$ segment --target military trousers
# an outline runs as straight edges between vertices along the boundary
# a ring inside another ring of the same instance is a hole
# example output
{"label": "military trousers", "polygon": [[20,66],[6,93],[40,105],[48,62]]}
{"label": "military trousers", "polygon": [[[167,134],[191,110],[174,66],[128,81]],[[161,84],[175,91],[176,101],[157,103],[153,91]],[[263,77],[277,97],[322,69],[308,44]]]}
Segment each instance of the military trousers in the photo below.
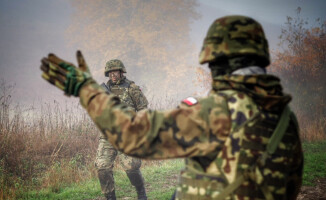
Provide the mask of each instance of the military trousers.
{"label": "military trousers", "polygon": [[97,169],[97,170],[104,169],[113,170],[115,160],[118,158],[124,171],[137,170],[141,167],[141,161],[140,159],[131,157],[124,154],[118,151],[102,136],[101,136],[99,140],[99,143],[96,158],[95,165]]}
{"label": "military trousers", "polygon": [[128,156],[118,151],[101,135],[99,140],[99,144],[96,157],[95,165],[97,169],[98,175],[100,181],[102,193],[107,197],[111,195],[111,196],[115,196],[115,187],[113,173],[113,169],[116,158],[119,158],[122,167],[127,174],[131,172],[138,172],[140,173],[139,169],[141,165],[141,160],[139,159]]}

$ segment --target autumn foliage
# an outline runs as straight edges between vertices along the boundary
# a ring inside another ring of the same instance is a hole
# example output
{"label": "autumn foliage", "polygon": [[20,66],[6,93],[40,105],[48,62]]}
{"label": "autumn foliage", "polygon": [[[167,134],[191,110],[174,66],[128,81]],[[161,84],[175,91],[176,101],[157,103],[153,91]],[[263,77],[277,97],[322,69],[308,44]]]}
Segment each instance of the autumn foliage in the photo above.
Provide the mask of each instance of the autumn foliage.
{"label": "autumn foliage", "polygon": [[[294,18],[288,17],[280,37],[280,42],[279,46],[284,50],[274,51],[272,56],[274,57],[272,65],[269,69],[273,73],[279,75],[282,79],[285,90],[293,96],[293,101],[292,106],[298,115],[303,134],[306,139],[312,139],[325,138],[326,110],[326,101],[325,103],[326,92],[326,21],[316,20],[316,24],[310,28],[308,22],[300,17],[300,6],[297,10],[297,16]],[[306,130],[316,129],[315,132],[319,132],[321,134],[316,138],[311,138],[312,134]]]}

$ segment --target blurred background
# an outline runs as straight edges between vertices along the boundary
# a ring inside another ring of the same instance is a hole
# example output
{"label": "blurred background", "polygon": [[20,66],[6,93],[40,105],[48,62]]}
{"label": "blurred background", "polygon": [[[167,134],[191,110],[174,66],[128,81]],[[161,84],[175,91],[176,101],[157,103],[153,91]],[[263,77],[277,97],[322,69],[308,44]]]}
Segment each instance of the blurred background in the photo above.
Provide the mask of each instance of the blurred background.
{"label": "blurred background", "polygon": [[0,0],[0,184],[0,199],[9,199],[23,196],[28,188],[60,188],[62,182],[78,182],[95,176],[93,164],[99,133],[83,109],[79,106],[78,99],[62,95],[62,91],[51,86],[41,79],[40,60],[51,52],[66,60],[76,64],[75,54],[78,49],[82,51],[94,77],[100,83],[108,81],[104,74],[105,63],[112,59],[121,59],[127,70],[126,76],[140,86],[149,101],[151,109],[167,109],[176,107],[181,100],[189,96],[201,97],[207,94],[211,86],[211,77],[206,65],[199,65],[198,58],[202,43],[209,27],[215,19],[228,15],[244,15],[252,17],[262,24],[269,43],[272,63],[267,72],[281,77],[285,92],[291,94],[293,98],[291,106],[296,111],[300,124],[303,141],[315,141],[326,140],[326,107],[325,102],[326,86],[326,1],[282,0],[267,1],[255,0],[166,0],[162,1],[148,0],[130,0],[126,1],[116,0]]}

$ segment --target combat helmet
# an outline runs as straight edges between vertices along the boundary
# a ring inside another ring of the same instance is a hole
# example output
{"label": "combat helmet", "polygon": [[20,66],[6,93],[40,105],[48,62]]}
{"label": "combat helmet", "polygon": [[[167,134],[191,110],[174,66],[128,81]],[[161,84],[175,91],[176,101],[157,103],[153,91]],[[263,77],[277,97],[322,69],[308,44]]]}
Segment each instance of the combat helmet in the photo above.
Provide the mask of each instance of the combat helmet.
{"label": "combat helmet", "polygon": [[124,65],[121,61],[117,59],[112,59],[114,60],[111,60],[107,62],[105,67],[105,71],[104,73],[106,77],[108,77],[108,73],[111,71],[118,70],[123,71],[121,72],[126,73],[126,70]]}
{"label": "combat helmet", "polygon": [[249,17],[243,16],[227,16],[218,19],[211,25],[204,41],[202,49],[200,53],[199,60],[200,64],[215,62],[218,62],[219,59],[225,58],[230,59],[239,56],[254,56],[262,62],[261,67],[265,67],[269,65],[270,61],[268,43],[265,36],[262,26],[258,22],[253,19]]}

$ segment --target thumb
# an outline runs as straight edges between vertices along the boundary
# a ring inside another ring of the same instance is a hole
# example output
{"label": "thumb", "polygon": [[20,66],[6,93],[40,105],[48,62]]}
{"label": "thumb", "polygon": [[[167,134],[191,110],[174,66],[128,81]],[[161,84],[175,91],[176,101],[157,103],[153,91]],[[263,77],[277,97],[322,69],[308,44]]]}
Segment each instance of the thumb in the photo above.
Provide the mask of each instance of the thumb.
{"label": "thumb", "polygon": [[89,69],[85,60],[81,52],[81,51],[78,50],[76,54],[78,65],[79,69],[80,69],[85,72],[89,72]]}

